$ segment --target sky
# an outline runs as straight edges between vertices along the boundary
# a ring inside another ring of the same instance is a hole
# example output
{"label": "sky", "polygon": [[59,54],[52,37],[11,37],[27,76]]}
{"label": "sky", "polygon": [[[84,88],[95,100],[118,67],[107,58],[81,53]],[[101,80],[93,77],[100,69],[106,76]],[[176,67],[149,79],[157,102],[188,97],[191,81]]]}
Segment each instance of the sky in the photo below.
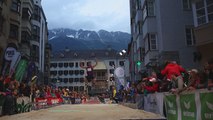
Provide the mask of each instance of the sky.
{"label": "sky", "polygon": [[97,31],[101,29],[103,29],[109,31],[119,31],[126,32],[130,33],[130,17],[129,4],[129,0],[42,0],[42,6],[44,10],[47,20],[49,29],[58,28],[69,28],[79,30],[77,29],[92,30]]}

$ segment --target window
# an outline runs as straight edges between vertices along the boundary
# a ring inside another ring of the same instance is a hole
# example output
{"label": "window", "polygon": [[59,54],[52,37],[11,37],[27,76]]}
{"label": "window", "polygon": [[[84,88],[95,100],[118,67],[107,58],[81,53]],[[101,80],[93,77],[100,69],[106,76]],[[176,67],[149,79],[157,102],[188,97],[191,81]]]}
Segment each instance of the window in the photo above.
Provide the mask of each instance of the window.
{"label": "window", "polygon": [[69,67],[74,67],[74,63],[69,63]]}
{"label": "window", "polygon": [[40,11],[40,7],[36,5],[34,6],[34,10],[33,17],[31,17],[35,20],[40,21],[41,17],[40,16],[41,12]]}
{"label": "window", "polygon": [[73,83],[74,78],[73,80],[73,78],[69,78],[69,82],[72,83]]}
{"label": "window", "polygon": [[75,78],[74,81],[75,82],[79,82],[79,78]]}
{"label": "window", "polygon": [[150,50],[157,50],[157,41],[156,34],[150,34],[149,36]]}
{"label": "window", "polygon": [[64,63],[64,67],[67,68],[68,67],[68,63]]}
{"label": "window", "polygon": [[28,42],[26,43],[30,42],[31,37],[29,33],[26,31],[22,31],[21,34],[21,41],[24,43]]}
{"label": "window", "polygon": [[63,74],[63,71],[58,71],[58,74],[61,75]]}
{"label": "window", "polygon": [[50,71],[50,75],[54,75],[54,71]]}
{"label": "window", "polygon": [[139,20],[138,25],[137,29],[139,30],[137,30],[139,34],[142,34],[143,29],[142,31],[142,24],[143,26],[142,21],[140,21]]}
{"label": "window", "polygon": [[80,86],[80,91],[84,91],[84,86]]}
{"label": "window", "polygon": [[74,91],[78,92],[76,91],[78,91],[78,86],[74,86]]}
{"label": "window", "polygon": [[187,27],[185,28],[186,36],[186,40],[187,46],[191,46],[195,45],[196,41],[195,42],[194,32],[192,28],[193,27]]}
{"label": "window", "polygon": [[32,38],[34,41],[38,41],[39,43],[40,37],[40,27],[35,25],[33,25],[32,28]]}
{"label": "window", "polygon": [[76,68],[78,68],[78,62],[76,62],[75,65]]}
{"label": "window", "polygon": [[208,17],[208,21],[211,22],[213,21],[213,0],[206,0],[207,8]]}
{"label": "window", "polygon": [[147,6],[148,16],[154,16],[155,15],[155,11],[154,2],[153,0],[148,0],[147,2]]}
{"label": "window", "polygon": [[68,78],[64,78],[64,83],[67,83],[68,82]]}
{"label": "window", "polygon": [[114,69],[110,69],[110,74],[114,74]]}
{"label": "window", "polygon": [[84,82],[84,78],[80,78],[80,82],[83,83]]}
{"label": "window", "polygon": [[66,70],[65,72],[64,70],[64,75],[68,75],[68,70]]}
{"label": "window", "polygon": [[31,14],[29,8],[23,8],[22,11],[22,18],[25,19],[29,20],[31,16]]}
{"label": "window", "polygon": [[141,3],[142,5],[141,0],[137,0],[136,6],[137,8],[135,9],[141,9],[142,8],[141,5]]}
{"label": "window", "polygon": [[19,27],[17,25],[11,24],[10,25],[10,35],[9,33],[10,38],[18,39],[19,34],[18,31]]}
{"label": "window", "polygon": [[11,10],[16,12],[20,12],[20,7],[21,3],[20,0],[12,0]]}
{"label": "window", "polygon": [[80,70],[80,75],[84,75],[84,70]]}
{"label": "window", "polygon": [[197,21],[198,25],[200,25],[206,23],[206,19],[205,16],[206,18],[205,13],[204,1],[198,1],[200,2],[196,2],[196,7]]}
{"label": "window", "polygon": [[56,68],[57,67],[57,63],[51,63],[50,66]]}
{"label": "window", "polygon": [[111,66],[115,66],[115,65],[114,61],[109,61],[109,65]]}
{"label": "window", "polygon": [[147,10],[146,6],[144,6],[143,11],[143,21],[146,19],[147,15]]}
{"label": "window", "polygon": [[75,75],[78,75],[79,74],[79,70],[75,70]]}
{"label": "window", "polygon": [[182,0],[183,4],[183,9],[186,10],[191,10],[191,0]]}
{"label": "window", "polygon": [[69,74],[72,75],[73,75],[74,71],[73,70],[69,70]]}
{"label": "window", "polygon": [[63,63],[58,63],[58,65],[61,69],[63,67]]}
{"label": "window", "polygon": [[119,65],[122,66],[124,66],[124,61],[119,61]]}

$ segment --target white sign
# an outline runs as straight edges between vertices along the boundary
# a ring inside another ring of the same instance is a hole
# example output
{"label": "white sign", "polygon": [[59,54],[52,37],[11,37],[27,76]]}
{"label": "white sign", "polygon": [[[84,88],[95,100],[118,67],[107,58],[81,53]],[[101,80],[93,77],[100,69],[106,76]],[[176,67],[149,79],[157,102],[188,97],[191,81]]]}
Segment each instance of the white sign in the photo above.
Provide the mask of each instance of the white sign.
{"label": "white sign", "polygon": [[115,69],[115,75],[119,78],[124,77],[124,73],[125,75],[124,70],[122,67],[119,67]]}
{"label": "white sign", "polygon": [[11,61],[16,52],[16,49],[13,47],[8,47],[7,49],[6,47],[5,54],[4,58],[5,56],[5,60],[10,61]]}

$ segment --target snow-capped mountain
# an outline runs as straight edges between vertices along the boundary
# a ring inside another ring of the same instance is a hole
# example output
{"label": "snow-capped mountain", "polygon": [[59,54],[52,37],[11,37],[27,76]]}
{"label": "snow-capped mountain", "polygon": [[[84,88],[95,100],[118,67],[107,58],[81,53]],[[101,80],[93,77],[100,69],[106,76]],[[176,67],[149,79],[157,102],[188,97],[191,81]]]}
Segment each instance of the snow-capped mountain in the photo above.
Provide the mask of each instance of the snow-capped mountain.
{"label": "snow-capped mountain", "polygon": [[63,49],[68,48],[72,50],[78,50],[97,49],[105,49],[110,46],[113,49],[118,50],[127,49],[128,44],[130,41],[130,35],[129,33],[119,32],[110,32],[103,30],[99,30],[98,32],[94,31],[85,30],[79,29],[81,30],[77,30],[61,28],[59,29],[55,29],[49,30],[49,42],[52,46],[53,53],[55,51],[65,50]]}

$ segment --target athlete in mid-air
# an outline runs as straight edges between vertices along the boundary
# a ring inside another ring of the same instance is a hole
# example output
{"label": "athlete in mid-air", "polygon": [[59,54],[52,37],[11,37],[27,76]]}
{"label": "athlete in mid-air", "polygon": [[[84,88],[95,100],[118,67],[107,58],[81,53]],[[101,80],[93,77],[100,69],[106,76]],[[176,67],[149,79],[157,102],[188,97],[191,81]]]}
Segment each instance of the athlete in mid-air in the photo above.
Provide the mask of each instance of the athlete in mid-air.
{"label": "athlete in mid-air", "polygon": [[93,86],[95,83],[95,79],[93,71],[95,66],[96,66],[98,62],[96,61],[98,60],[95,60],[95,64],[93,66],[91,62],[87,62],[89,63],[85,66],[83,66],[83,62],[80,63],[80,67],[84,69],[86,69],[86,82],[88,83],[92,82]]}

